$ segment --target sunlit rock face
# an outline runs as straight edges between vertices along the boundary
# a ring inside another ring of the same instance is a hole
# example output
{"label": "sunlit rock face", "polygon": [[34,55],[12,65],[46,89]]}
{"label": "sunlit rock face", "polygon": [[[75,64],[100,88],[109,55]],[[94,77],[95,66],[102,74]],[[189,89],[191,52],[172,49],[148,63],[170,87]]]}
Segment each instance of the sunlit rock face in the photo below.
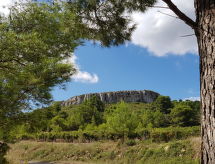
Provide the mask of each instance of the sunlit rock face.
{"label": "sunlit rock face", "polygon": [[80,104],[86,100],[87,100],[92,97],[95,96],[99,97],[102,102],[107,103],[116,103],[121,101],[128,102],[139,102],[150,103],[154,101],[160,95],[157,93],[152,91],[146,90],[143,90],[139,91],[126,91],[108,92],[98,93],[86,94],[78,96],[71,97],[71,98],[67,100],[62,103],[62,106],[67,106]]}

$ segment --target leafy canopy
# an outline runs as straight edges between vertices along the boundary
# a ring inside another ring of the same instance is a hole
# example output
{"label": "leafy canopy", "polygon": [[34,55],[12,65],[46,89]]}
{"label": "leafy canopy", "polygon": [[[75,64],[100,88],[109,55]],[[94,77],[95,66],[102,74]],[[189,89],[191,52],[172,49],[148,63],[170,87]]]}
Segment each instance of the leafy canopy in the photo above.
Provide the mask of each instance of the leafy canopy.
{"label": "leafy canopy", "polygon": [[121,44],[130,39],[131,33],[134,30],[135,26],[131,24],[131,20],[127,13],[133,11],[139,11],[144,12],[148,6],[152,6],[155,2],[155,0],[67,0],[71,8],[71,10],[76,12],[82,22],[83,22],[87,25],[90,32],[90,38],[92,39],[99,40],[103,46],[117,45]]}
{"label": "leafy canopy", "polygon": [[7,17],[1,16],[0,19],[0,82],[0,128],[9,128],[9,124],[5,124],[13,117],[13,121],[18,121],[20,118],[19,114],[24,110],[30,108],[32,104],[36,105],[43,104],[47,104],[51,101],[51,96],[50,92],[52,88],[60,84],[62,87],[65,82],[69,81],[71,76],[75,71],[74,67],[66,61],[72,54],[75,48],[81,44],[81,39],[85,37],[85,26],[80,22],[75,13],[70,10],[66,10],[66,6],[62,3],[57,3],[54,5],[30,3],[16,3],[11,9],[10,15]]}
{"label": "leafy canopy", "polygon": [[121,102],[116,105],[116,109],[114,110],[112,114],[110,114],[107,118],[107,127],[111,129],[110,130],[116,133],[121,134],[124,136],[128,136],[133,134],[138,125],[139,121],[139,117],[138,117],[137,113],[136,113],[130,108],[129,108],[127,104],[123,102]]}

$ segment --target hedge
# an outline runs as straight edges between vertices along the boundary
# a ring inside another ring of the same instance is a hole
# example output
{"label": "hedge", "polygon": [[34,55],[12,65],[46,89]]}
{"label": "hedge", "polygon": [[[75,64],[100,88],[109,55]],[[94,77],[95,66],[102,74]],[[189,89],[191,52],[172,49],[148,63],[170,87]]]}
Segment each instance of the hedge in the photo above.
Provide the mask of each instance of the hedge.
{"label": "hedge", "polygon": [[[32,139],[40,141],[58,141],[58,140],[66,142],[88,142],[100,140],[114,140],[119,139],[125,137],[123,134],[120,134],[109,131],[102,131],[102,132],[97,129],[98,130],[82,131],[83,130],[77,131],[73,131],[51,132],[42,132],[34,134],[31,134],[27,135],[27,134],[23,135],[20,139]],[[148,128],[140,129],[133,134],[129,136],[125,136],[128,138],[138,138],[142,140],[150,139],[154,142],[167,142],[171,140],[185,139],[192,136],[199,136],[200,134],[200,128],[199,126],[195,126],[193,127],[179,127],[157,128]]]}

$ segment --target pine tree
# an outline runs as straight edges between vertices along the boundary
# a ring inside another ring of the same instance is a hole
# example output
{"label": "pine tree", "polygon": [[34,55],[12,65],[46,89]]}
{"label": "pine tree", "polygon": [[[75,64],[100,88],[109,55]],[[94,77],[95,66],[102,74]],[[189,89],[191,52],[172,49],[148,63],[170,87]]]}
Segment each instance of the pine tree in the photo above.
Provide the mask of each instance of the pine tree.
{"label": "pine tree", "polygon": [[51,93],[52,88],[58,85],[63,87],[64,83],[69,81],[72,75],[75,71],[74,67],[69,63],[65,61],[70,58],[75,48],[81,44],[81,40],[84,36],[84,26],[79,22],[75,13],[69,10],[61,10],[66,7],[62,4],[57,4],[53,5],[43,4],[39,5],[34,3],[18,3],[11,8],[9,17],[0,16],[0,21],[0,84],[0,131],[4,131],[4,136],[0,140],[6,140],[10,139],[7,135],[11,126],[21,119],[21,114],[24,110],[28,110],[33,106],[41,104],[49,104],[51,100]]}

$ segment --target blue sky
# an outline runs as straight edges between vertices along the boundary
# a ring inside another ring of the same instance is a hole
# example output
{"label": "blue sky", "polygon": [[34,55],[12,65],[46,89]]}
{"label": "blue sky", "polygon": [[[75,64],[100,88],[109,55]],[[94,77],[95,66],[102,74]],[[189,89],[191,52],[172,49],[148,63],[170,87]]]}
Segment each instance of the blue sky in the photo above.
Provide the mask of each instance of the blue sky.
{"label": "blue sky", "polygon": [[[66,84],[66,90],[62,90],[57,87],[52,90],[54,100],[65,100],[73,96],[88,93],[125,90],[152,90],[164,95],[170,96],[172,99],[199,98],[199,58],[197,54],[197,45],[195,36],[187,37],[182,37],[185,35],[189,35],[195,33],[181,21],[172,17],[167,16],[166,14],[175,15],[170,10],[164,9],[151,8],[145,13],[133,13],[130,15],[134,23],[136,23],[137,27],[133,34],[130,42],[118,47],[104,48],[86,41],[85,46],[81,46],[74,52],[74,56],[70,60],[75,66],[78,71],[72,78],[72,81]],[[186,3],[183,1],[173,0],[177,7],[183,11],[186,15],[195,20],[194,4],[193,0],[186,1]],[[0,11],[7,15],[9,11],[7,7],[13,0],[0,0]],[[167,6],[160,0],[158,0],[157,6]]]}
{"label": "blue sky", "polygon": [[99,79],[97,82],[87,82],[74,81],[67,84],[66,90],[62,90],[55,88],[53,92],[54,100],[64,100],[69,98],[72,96],[88,93],[124,90],[142,90],[146,89],[155,91],[163,95],[167,95],[174,99],[182,99],[192,97],[199,97],[199,71],[198,67],[199,63],[199,59],[197,55],[191,54],[187,54],[182,56],[170,55],[163,57],[158,57],[151,54],[146,49],[132,44],[109,48],[102,48],[98,45],[94,45],[88,42],[83,46],[79,47],[75,52],[77,59],[76,64],[80,65],[80,70],[86,70],[91,73],[95,73]]}
{"label": "blue sky", "polygon": [[[137,27],[133,34],[130,42],[125,45],[122,45],[118,47],[102,48],[98,45],[94,45],[88,42],[83,46],[79,47],[75,52],[75,60],[73,61],[79,70],[78,76],[73,77],[73,82],[67,84],[67,89],[64,91],[55,88],[53,92],[54,100],[64,100],[70,98],[71,96],[89,93],[109,91],[128,90],[152,90],[164,95],[170,96],[172,99],[199,98],[199,60],[196,40],[195,36],[187,37],[181,37],[185,35],[193,34],[193,31],[181,21],[172,17],[169,17],[161,12],[172,15],[175,15],[170,10],[153,8],[148,10],[146,13],[133,13],[131,17]],[[192,0],[184,2],[183,1],[173,0],[173,1],[186,15],[195,20],[194,2]],[[157,6],[165,6],[165,4],[160,0],[158,0]]]}

